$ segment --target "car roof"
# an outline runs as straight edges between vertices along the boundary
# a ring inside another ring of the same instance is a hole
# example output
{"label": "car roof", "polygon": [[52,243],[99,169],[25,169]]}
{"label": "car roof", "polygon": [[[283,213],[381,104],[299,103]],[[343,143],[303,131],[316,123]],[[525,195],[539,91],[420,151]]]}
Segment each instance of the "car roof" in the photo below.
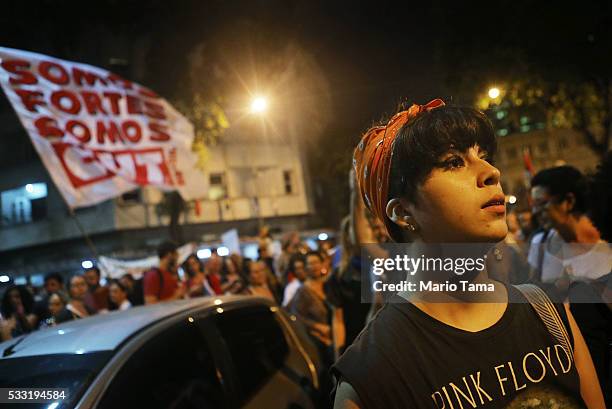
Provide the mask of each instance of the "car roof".
{"label": "car roof", "polygon": [[[0,343],[0,360],[20,357],[41,355],[73,353],[80,354],[97,351],[108,351],[114,349],[125,340],[142,329],[156,322],[180,313],[195,309],[206,309],[229,304],[270,304],[262,298],[250,296],[222,296],[218,297],[200,297],[187,300],[164,302],[147,306],[137,306],[124,311],[116,311],[91,317],[71,321],[52,327],[39,330],[5,342]],[[12,352],[9,356],[2,358],[2,353],[13,344]]]}

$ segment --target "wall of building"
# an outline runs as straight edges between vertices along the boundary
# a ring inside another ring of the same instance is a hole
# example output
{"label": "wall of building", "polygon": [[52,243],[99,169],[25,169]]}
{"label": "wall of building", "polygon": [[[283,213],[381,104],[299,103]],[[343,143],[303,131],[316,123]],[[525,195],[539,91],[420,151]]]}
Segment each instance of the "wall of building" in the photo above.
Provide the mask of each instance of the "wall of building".
{"label": "wall of building", "polygon": [[523,149],[528,148],[531,154],[531,159],[536,172],[543,169],[564,164],[573,166],[586,173],[594,171],[599,161],[598,157],[589,147],[583,135],[577,131],[566,129],[554,129],[552,130],[541,130],[524,133],[513,134],[498,138],[498,151],[496,159],[496,164],[501,171],[502,183],[506,193],[513,194],[525,187],[525,170],[523,158]]}

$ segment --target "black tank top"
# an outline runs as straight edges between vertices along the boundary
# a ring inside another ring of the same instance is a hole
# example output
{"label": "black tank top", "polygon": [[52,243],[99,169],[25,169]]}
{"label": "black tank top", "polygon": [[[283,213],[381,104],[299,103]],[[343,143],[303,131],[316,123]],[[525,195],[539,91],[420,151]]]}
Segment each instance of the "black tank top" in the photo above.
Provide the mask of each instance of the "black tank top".
{"label": "black tank top", "polygon": [[[351,384],[358,396],[364,409],[421,408],[453,409],[486,408],[585,408],[580,394],[579,378],[572,358],[550,333],[529,303],[509,303],[501,319],[491,327],[478,332],[465,331],[445,324],[429,316],[396,294],[392,302],[384,306],[331,369],[335,376]],[[555,305],[558,311],[573,341],[563,305]],[[525,298],[516,288],[508,287],[509,299]]]}

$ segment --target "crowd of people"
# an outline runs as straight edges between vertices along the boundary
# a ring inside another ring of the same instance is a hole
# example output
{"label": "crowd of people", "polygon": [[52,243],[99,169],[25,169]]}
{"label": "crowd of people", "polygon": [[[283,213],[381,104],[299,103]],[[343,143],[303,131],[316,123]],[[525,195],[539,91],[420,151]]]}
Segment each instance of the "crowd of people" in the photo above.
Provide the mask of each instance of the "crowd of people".
{"label": "crowd of people", "polygon": [[[612,326],[610,273],[612,258],[608,242],[612,236],[610,204],[612,155],[608,154],[594,175],[587,176],[571,166],[560,166],[540,171],[530,180],[530,197],[526,204],[509,208],[498,230],[486,237],[476,236],[477,226],[470,226],[464,213],[453,216],[465,224],[459,225],[452,220],[442,223],[454,213],[443,210],[448,206],[432,186],[429,209],[408,206],[399,199],[387,201],[388,197],[417,194],[407,181],[416,177],[414,189],[423,189],[424,175],[401,174],[391,165],[386,177],[402,180],[403,185],[391,184],[379,203],[374,203],[376,193],[363,186],[377,186],[366,179],[373,170],[360,168],[359,158],[349,178],[351,189],[350,213],[341,222],[336,247],[322,241],[316,249],[309,248],[295,231],[282,238],[282,251],[275,255],[269,230],[263,227],[259,237],[259,257],[253,261],[236,254],[222,257],[213,249],[209,258],[202,260],[194,253],[180,264],[177,244],[167,241],[158,246],[159,264],[137,279],[128,273],[101,286],[100,270],[95,266],[71,277],[66,287],[61,275],[55,273],[45,276],[43,288],[35,294],[26,286],[11,286],[4,293],[1,306],[0,335],[5,340],[42,328],[107,312],[179,299],[230,294],[252,295],[267,298],[298,317],[305,326],[328,368],[335,364],[334,372],[341,386],[336,402],[339,407],[349,402],[359,405],[359,397],[373,407],[385,400],[364,384],[368,376],[364,370],[378,369],[385,351],[367,348],[367,341],[380,346],[388,342],[372,321],[379,314],[378,323],[405,325],[388,310],[379,315],[385,301],[369,290],[362,260],[362,245],[370,244],[367,251],[375,255],[386,255],[383,243],[421,240],[427,234],[445,242],[456,229],[455,241],[495,238],[499,242],[487,264],[488,278],[507,284],[535,283],[570,306],[567,316],[561,311],[564,321],[575,321],[588,348],[601,389],[609,394],[610,382]],[[483,188],[499,186],[499,173],[474,146],[492,149],[484,137],[476,135],[475,140],[454,142],[466,144],[466,153],[456,154],[442,164],[432,164],[431,168],[449,172],[472,163]],[[434,325],[430,318],[445,322],[446,312],[422,303],[418,310],[412,310],[411,323],[419,321],[420,331]],[[441,109],[440,120],[464,121],[471,116],[473,121],[482,121],[480,115],[471,111],[457,113]],[[438,406],[451,398],[435,390],[429,398]],[[494,307],[477,319],[486,323]],[[431,338],[428,347],[436,346],[440,341]],[[597,402],[596,392],[584,398]],[[398,377],[417,375],[407,370]],[[586,295],[592,297],[589,302],[577,299]],[[406,160],[416,153],[406,150]],[[356,149],[367,156],[367,147]],[[360,362],[370,362],[370,366],[359,367]],[[487,124],[477,123],[486,132]],[[422,321],[423,311],[430,321]],[[390,354],[398,346],[390,344]],[[449,312],[449,323],[456,316]],[[466,238],[459,234],[473,234]],[[353,389],[360,389],[358,397]]]}

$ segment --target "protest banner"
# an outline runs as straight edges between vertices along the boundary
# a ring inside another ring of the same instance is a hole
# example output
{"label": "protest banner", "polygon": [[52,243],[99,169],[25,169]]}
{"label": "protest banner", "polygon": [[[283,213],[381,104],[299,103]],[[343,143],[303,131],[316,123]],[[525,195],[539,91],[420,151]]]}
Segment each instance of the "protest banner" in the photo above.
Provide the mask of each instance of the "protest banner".
{"label": "protest banner", "polygon": [[[155,186],[165,191],[177,190],[186,201],[205,196],[207,184],[203,174],[195,166],[197,157],[191,150],[194,133],[192,124],[164,99],[146,87],[125,79],[104,69],[29,52],[0,47],[0,84],[26,130],[51,177],[71,209],[92,205],[145,185]],[[10,149],[10,142],[4,141],[4,149]]]}

